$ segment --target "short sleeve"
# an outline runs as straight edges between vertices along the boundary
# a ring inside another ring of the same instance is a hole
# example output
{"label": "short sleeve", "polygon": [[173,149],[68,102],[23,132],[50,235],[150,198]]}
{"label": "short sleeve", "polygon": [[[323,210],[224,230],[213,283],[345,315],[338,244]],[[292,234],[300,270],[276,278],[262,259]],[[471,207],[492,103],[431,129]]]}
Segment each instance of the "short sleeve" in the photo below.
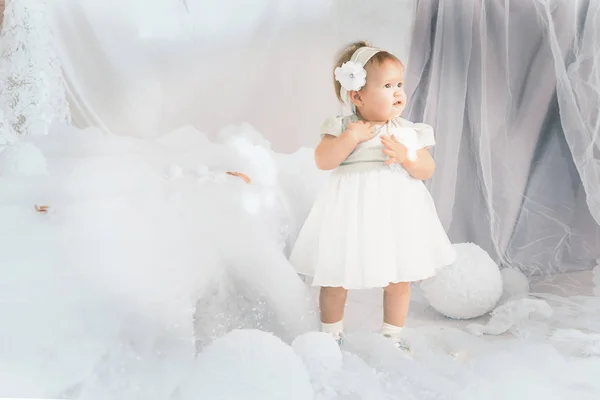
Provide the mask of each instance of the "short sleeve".
{"label": "short sleeve", "polygon": [[344,118],[338,116],[336,117],[330,117],[324,121],[321,127],[321,138],[325,135],[339,136],[344,130]]}
{"label": "short sleeve", "polygon": [[422,123],[415,123],[414,128],[418,133],[419,140],[423,148],[427,148],[435,146],[436,142],[435,143],[434,130],[430,125]]}

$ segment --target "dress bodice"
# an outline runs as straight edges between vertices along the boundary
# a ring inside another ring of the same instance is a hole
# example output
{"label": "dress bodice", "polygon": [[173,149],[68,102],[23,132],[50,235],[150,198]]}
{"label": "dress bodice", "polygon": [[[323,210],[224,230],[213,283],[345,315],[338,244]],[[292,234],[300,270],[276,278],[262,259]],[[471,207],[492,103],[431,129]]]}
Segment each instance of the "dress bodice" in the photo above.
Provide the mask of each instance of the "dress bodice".
{"label": "dress bodice", "polygon": [[[383,152],[383,146],[381,142],[380,137],[385,135],[394,136],[402,143],[408,147],[416,149],[434,146],[435,142],[433,128],[429,125],[421,123],[413,123],[400,117],[398,117],[385,124],[374,125],[375,135],[370,139],[358,144],[349,156],[342,162],[341,167],[356,165],[351,169],[358,169],[371,168],[368,166],[355,164],[369,164],[373,166],[381,166],[388,158]],[[354,114],[349,116],[331,118],[325,121],[321,130],[322,135],[329,135],[338,136],[345,131],[349,122],[355,122],[359,120],[358,116]]]}

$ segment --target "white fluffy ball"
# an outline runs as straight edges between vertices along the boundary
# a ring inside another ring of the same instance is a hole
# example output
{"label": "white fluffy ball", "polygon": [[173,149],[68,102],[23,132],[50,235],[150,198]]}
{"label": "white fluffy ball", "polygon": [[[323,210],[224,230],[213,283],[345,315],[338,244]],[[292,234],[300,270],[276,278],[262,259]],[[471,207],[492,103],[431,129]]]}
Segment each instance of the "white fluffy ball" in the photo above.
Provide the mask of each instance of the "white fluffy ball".
{"label": "white fluffy ball", "polygon": [[216,400],[236,399],[259,400],[313,400],[314,394],[309,375],[303,363],[290,346],[272,334],[256,330],[234,330],[211,343],[199,354],[196,367],[188,381],[181,389],[181,397],[187,399],[198,398]]}
{"label": "white fluffy ball", "polygon": [[312,381],[320,383],[325,382],[330,375],[342,368],[343,362],[343,358],[340,348],[331,335],[321,332],[309,332],[299,336],[293,341],[292,346],[293,350],[301,357],[309,371]]}
{"label": "white fluffy ball", "polygon": [[195,172],[198,177],[204,177],[210,174],[210,171],[208,166],[204,165],[201,165],[197,167]]}
{"label": "white fluffy ball", "polygon": [[481,316],[489,312],[495,307],[502,295],[503,289],[502,277],[498,267],[488,254],[488,253],[473,243],[462,243],[453,245],[457,253],[457,258],[455,262],[439,271],[438,275],[421,283],[424,296],[435,310],[448,317],[456,319],[469,319]]}
{"label": "white fluffy ball", "polygon": [[168,167],[166,171],[166,175],[168,179],[175,179],[180,178],[183,174],[183,170],[179,165],[173,164]]}
{"label": "white fluffy ball", "polygon": [[23,142],[16,142],[0,151],[0,175],[8,176],[13,175],[23,175],[27,176],[43,174],[47,174],[47,162],[46,158],[40,150],[31,143]]}

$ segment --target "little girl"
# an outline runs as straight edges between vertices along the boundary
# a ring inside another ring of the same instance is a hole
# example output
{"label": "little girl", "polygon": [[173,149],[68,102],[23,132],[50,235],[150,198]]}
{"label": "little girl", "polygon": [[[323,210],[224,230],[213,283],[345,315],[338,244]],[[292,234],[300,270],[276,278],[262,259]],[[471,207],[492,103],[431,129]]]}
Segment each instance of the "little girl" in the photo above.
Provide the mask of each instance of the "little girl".
{"label": "little girl", "polygon": [[407,100],[403,87],[404,67],[400,60],[388,52],[371,47],[364,42],[357,42],[348,46],[341,54],[334,70],[334,82],[337,98],[352,108],[352,115],[330,118],[323,123],[321,141],[315,151],[316,166],[323,170],[333,170],[327,187],[319,196],[302,228],[289,260],[301,274],[313,277],[313,285],[321,287],[319,299],[322,330],[332,335],[341,344],[343,337],[343,314],[348,289],[383,288],[384,314],[382,334],[391,339],[399,349],[410,351],[402,335],[410,297],[410,283],[432,277],[438,268],[454,263],[455,253],[438,218],[432,198],[422,181],[431,178],[435,168],[434,160],[427,149],[435,144],[433,129],[429,125],[410,122],[400,117]]}

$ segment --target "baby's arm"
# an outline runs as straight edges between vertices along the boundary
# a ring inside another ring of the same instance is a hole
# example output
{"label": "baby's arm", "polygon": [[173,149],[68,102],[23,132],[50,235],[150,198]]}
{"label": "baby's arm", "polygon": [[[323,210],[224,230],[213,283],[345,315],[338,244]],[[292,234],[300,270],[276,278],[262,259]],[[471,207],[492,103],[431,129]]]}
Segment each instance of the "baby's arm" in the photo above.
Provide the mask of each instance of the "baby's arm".
{"label": "baby's arm", "polygon": [[423,148],[417,151],[417,157],[415,161],[411,161],[407,159],[401,163],[402,165],[410,175],[416,179],[421,180],[426,180],[430,179],[433,175],[436,167],[435,162],[433,158],[427,149]]}
{"label": "baby's arm", "polygon": [[431,178],[435,172],[436,166],[435,162],[428,149],[435,145],[435,141],[433,128],[429,125],[422,123],[417,123],[413,124],[408,121],[403,122],[417,131],[418,137],[417,141],[420,145],[420,149],[416,151],[416,159],[412,161],[408,159],[408,150],[406,146],[399,142],[396,137],[382,137],[382,143],[384,147],[383,152],[391,158],[385,164],[398,163],[414,178],[420,180],[427,180]]}
{"label": "baby's arm", "polygon": [[349,135],[344,132],[338,137],[326,134],[322,137],[321,141],[315,150],[315,161],[318,168],[322,170],[331,170],[337,167],[347,158],[357,145],[357,142]]}
{"label": "baby's arm", "polygon": [[349,122],[345,130],[341,133],[341,125],[339,119],[331,119],[326,122],[322,128],[322,137],[321,141],[315,150],[315,160],[318,168],[324,170],[330,170],[339,166],[354,150],[358,144],[373,137],[371,125],[362,121],[356,122]]}
{"label": "baby's arm", "polygon": [[430,125],[422,123],[415,123],[414,127],[419,133],[420,142],[423,147],[417,151],[417,159],[412,163],[409,159],[403,163],[403,167],[416,179],[423,180],[427,180],[431,178],[435,172],[436,166],[435,162],[428,149],[432,147],[436,144],[433,128]]}
{"label": "baby's arm", "polygon": [[385,164],[399,163],[413,178],[421,180],[426,180],[431,178],[435,170],[435,163],[426,146],[416,151],[416,159],[412,161],[408,158],[408,148],[394,136],[390,137],[382,136],[381,139],[382,145],[384,146],[383,153],[389,157]]}

